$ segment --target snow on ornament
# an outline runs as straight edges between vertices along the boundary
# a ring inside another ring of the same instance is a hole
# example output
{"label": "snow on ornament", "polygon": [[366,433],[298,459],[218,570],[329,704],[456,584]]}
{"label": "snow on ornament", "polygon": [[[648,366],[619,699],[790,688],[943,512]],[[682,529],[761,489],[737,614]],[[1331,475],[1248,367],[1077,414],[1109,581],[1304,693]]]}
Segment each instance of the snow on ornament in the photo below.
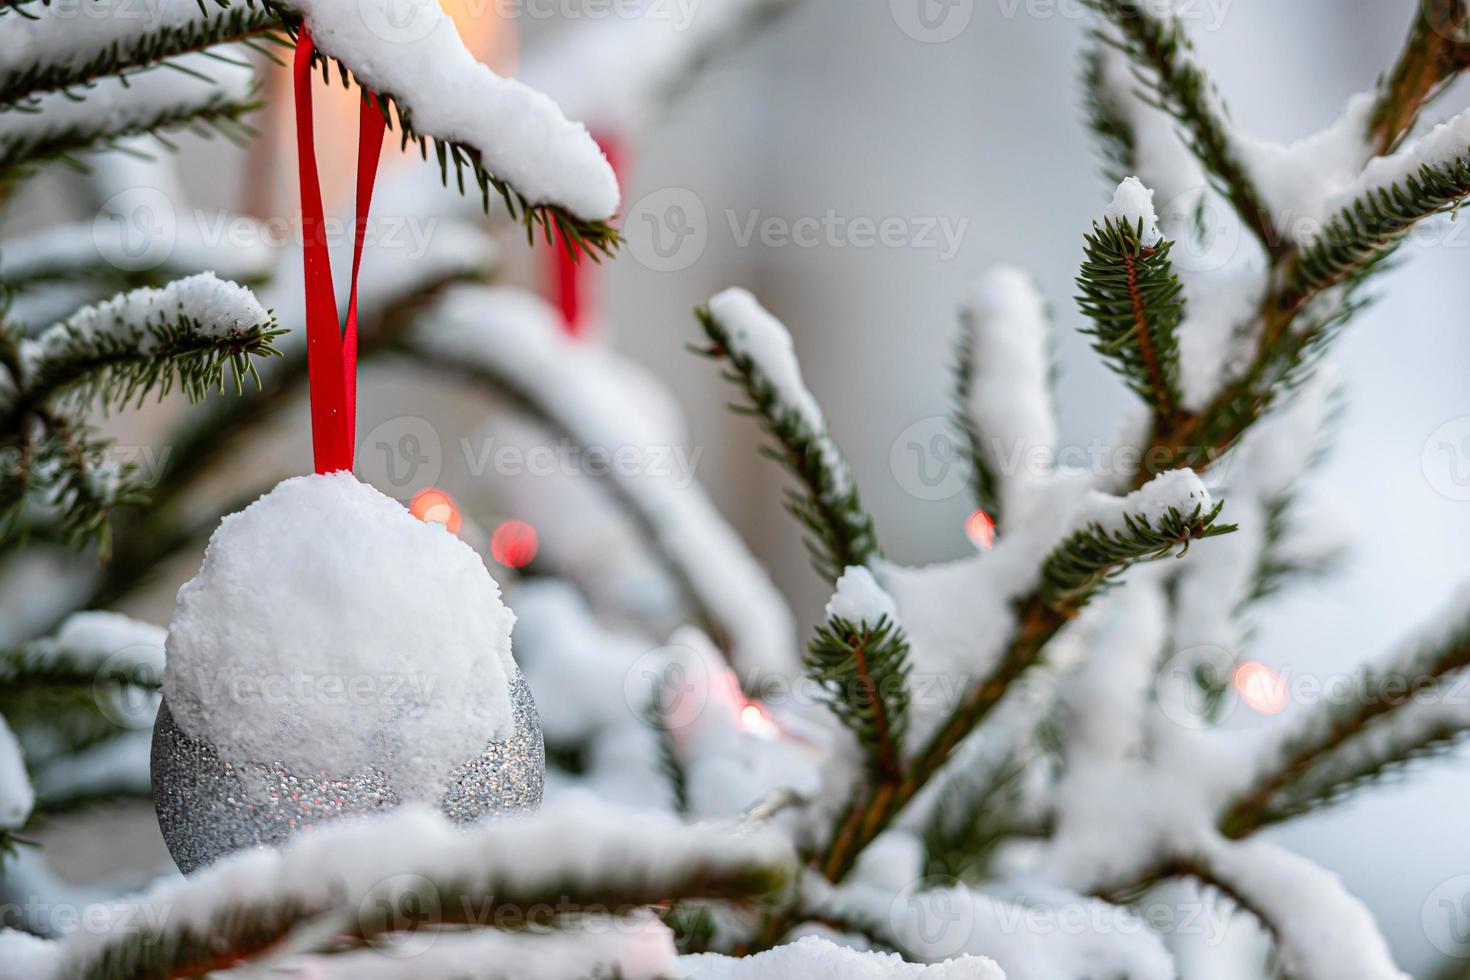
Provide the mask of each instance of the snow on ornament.
{"label": "snow on ornament", "polygon": [[332,818],[387,809],[408,801],[428,802],[459,823],[532,808],[540,803],[545,767],[541,731],[530,692],[510,653],[513,618],[478,554],[439,524],[422,522],[397,502],[343,472],[289,478],[241,512],[226,517],[210,539],[199,574],[181,589],[167,640],[163,703],[155,724],[152,763],[154,800],[163,835],[177,864],[186,874],[240,848],[278,844],[296,831]]}

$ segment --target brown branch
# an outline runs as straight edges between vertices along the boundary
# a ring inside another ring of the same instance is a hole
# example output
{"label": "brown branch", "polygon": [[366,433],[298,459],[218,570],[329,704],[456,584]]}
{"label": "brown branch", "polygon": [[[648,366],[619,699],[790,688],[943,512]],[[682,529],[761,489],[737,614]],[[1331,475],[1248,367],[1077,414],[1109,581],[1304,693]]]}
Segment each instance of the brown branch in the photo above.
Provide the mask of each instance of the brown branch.
{"label": "brown branch", "polygon": [[1132,308],[1134,323],[1139,345],[1139,354],[1144,363],[1155,398],[1157,415],[1164,416],[1171,414],[1173,407],[1170,400],[1168,381],[1153,346],[1144,300],[1139,289],[1137,265],[1138,259],[1146,259],[1155,254],[1156,249],[1143,247],[1136,258],[1125,250],[1124,259],[1128,292]]}
{"label": "brown branch", "polygon": [[900,778],[901,768],[884,702],[879,696],[878,688],[869,668],[863,646],[863,638],[854,635],[852,644],[853,656],[862,693],[874,712],[874,724],[878,740],[879,768],[886,781]]}
{"label": "brown branch", "polygon": [[1412,128],[1423,107],[1442,91],[1447,82],[1470,65],[1470,40],[1466,33],[1470,10],[1467,0],[1421,0],[1419,11],[1395,67],[1382,83],[1370,122],[1370,136],[1375,152],[1380,155],[1392,152]]}

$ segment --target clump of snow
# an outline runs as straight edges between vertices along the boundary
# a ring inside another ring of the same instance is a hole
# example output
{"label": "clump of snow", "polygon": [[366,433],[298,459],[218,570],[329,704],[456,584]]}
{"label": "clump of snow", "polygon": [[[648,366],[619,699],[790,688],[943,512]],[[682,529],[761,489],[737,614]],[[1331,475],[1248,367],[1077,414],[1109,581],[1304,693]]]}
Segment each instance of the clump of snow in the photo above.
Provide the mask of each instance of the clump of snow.
{"label": "clump of snow", "polygon": [[1358,980],[1407,980],[1408,975],[1394,964],[1388,946],[1366,905],[1345,890],[1340,878],[1303,857],[1262,840],[1227,841],[1216,837],[1202,854],[1211,875],[1258,909],[1274,930],[1282,968],[1287,975],[1308,978],[1354,977]]}
{"label": "clump of snow", "polygon": [[9,928],[0,930],[0,980],[47,980],[55,975],[60,962],[61,950],[60,944]]}
{"label": "clump of snow", "polygon": [[0,717],[0,829],[12,830],[21,827],[27,820],[34,805],[34,792],[27,775],[25,764],[18,742],[3,717]]}
{"label": "clump of snow", "polygon": [[1128,177],[1123,180],[1116,190],[1112,200],[1103,213],[1104,220],[1111,220],[1115,226],[1124,227],[1139,233],[1140,241],[1144,246],[1155,246],[1164,238],[1158,226],[1158,217],[1154,205],[1154,191],[1148,188],[1136,177]]}
{"label": "clump of snow", "polygon": [[413,4],[405,14],[390,0],[302,0],[297,4],[320,51],[342,61],[365,86],[400,101],[416,131],[475,148],[489,172],[510,184],[533,204],[556,204],[587,221],[612,218],[619,206],[619,189],[610,165],[584,126],[569,121],[551,98],[516,80],[503,78],[475,59],[463,43],[454,24],[438,3]]}
{"label": "clump of snow", "polygon": [[1332,212],[1345,208],[1354,201],[1376,191],[1387,189],[1417,174],[1425,167],[1439,169],[1470,158],[1470,110],[1466,110],[1405,145],[1389,156],[1376,158],[1367,164],[1357,181],[1344,188],[1327,203]]}
{"label": "clump of snow", "polygon": [[797,412],[811,431],[821,433],[827,428],[821,410],[802,378],[791,335],[785,326],[761,306],[748,290],[731,287],[709,301],[709,312],[728,334],[730,345],[734,353],[751,359],[758,370],[775,389],[782,403]]}
{"label": "clump of snow", "polygon": [[1144,521],[1156,530],[1173,510],[1186,520],[1197,510],[1208,512],[1214,505],[1209,491],[1192,469],[1182,468],[1161,473],[1142,487],[1121,498],[1097,492],[1090,494],[1087,504],[1078,511],[1075,527],[1085,527],[1095,524],[1107,531],[1117,532],[1126,529],[1126,517]]}
{"label": "clump of snow", "polygon": [[1329,213],[1329,200],[1353,184],[1372,155],[1369,122],[1376,99],[1373,93],[1360,93],[1350,98],[1340,116],[1328,127],[1293,143],[1282,144],[1237,132],[1233,134],[1236,150],[1278,229],[1295,241],[1307,241],[1319,234]]}
{"label": "clump of snow", "polygon": [[266,327],[275,321],[248,288],[218,278],[210,271],[175,281],[161,288],[146,287],[118,294],[108,300],[86,308],[22,345],[22,361],[30,373],[40,369],[49,358],[63,356],[66,350],[79,343],[84,344],[102,335],[133,343],[141,353],[148,354],[159,342],[154,329],[182,317],[192,318],[209,337],[222,338]]}
{"label": "clump of snow", "polygon": [[[1026,492],[1025,488],[1051,464],[1057,440],[1057,428],[1050,388],[1049,322],[1043,300],[1030,276],[1016,267],[1004,266],[992,269],[971,283],[962,312],[966,327],[972,333],[971,386],[966,408],[979,429],[981,451],[992,471],[1000,476],[1006,513],[1012,512],[1012,496]],[[1039,467],[1032,454],[1040,451],[1047,466]]]}
{"label": "clump of snow", "polygon": [[823,938],[808,936],[793,943],[744,958],[732,958],[711,953],[681,957],[679,964],[682,974],[690,980],[764,980],[778,977],[805,980],[1005,980],[1005,975],[995,962],[984,957],[967,955],[934,965],[909,964],[896,954],[857,950],[837,945]]}
{"label": "clump of snow", "polygon": [[349,774],[377,767],[405,797],[438,799],[453,768],[509,733],[512,717],[509,687],[515,670],[510,637],[514,616],[501,602],[498,587],[473,549],[439,525],[418,521],[399,503],[343,472],[288,479],[239,513],[225,517],[211,538],[199,574],[181,589],[168,635],[164,692],[174,717],[187,736],[213,743],[225,761],[238,764],[280,762],[297,771]]}
{"label": "clump of snow", "polygon": [[875,626],[883,617],[894,622],[897,618],[897,610],[892,598],[885,592],[868,569],[861,566],[849,566],[838,579],[835,592],[825,607],[825,613],[828,619],[841,619],[856,624]]}

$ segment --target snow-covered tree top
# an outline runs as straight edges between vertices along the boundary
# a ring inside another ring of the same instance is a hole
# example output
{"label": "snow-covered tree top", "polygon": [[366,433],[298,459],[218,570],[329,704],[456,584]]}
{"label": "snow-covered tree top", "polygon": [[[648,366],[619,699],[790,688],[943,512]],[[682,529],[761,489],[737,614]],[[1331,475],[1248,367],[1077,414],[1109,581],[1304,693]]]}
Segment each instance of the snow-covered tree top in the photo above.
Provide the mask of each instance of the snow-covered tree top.
{"label": "snow-covered tree top", "polygon": [[[319,770],[323,745],[335,746],[337,770],[342,776],[374,768],[386,773],[403,795],[438,797],[413,774],[443,776],[511,730],[512,614],[501,602],[499,589],[475,551],[440,525],[417,520],[403,506],[344,472],[290,478],[237,514],[226,516],[211,538],[199,573],[181,589],[169,632],[164,689],[172,713],[185,734],[213,743],[227,763],[269,763]],[[301,699],[271,696],[271,681],[297,677],[363,696],[330,696],[324,685],[303,711]],[[249,700],[228,713],[216,710],[222,692]],[[394,745],[381,745],[381,734],[392,730],[399,737]]]}
{"label": "snow-covered tree top", "polygon": [[1154,203],[1154,191],[1148,188],[1136,177],[1127,177],[1116,189],[1113,199],[1103,213],[1103,218],[1136,231],[1141,227],[1140,242],[1146,246],[1156,245],[1163,237],[1158,225],[1158,217]]}
{"label": "snow-covered tree top", "polygon": [[870,626],[876,625],[884,616],[892,620],[897,618],[896,606],[893,600],[882,588],[868,569],[860,565],[848,568],[838,580],[834,594],[825,607],[827,619],[842,619],[855,625],[866,623]]}

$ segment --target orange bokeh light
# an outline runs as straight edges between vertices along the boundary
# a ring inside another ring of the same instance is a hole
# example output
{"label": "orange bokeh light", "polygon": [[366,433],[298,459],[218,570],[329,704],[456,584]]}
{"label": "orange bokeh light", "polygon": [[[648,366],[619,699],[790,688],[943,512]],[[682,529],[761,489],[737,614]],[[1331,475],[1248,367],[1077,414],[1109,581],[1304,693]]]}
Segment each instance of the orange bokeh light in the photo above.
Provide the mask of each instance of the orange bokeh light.
{"label": "orange bokeh light", "polygon": [[450,496],[445,491],[431,487],[417,492],[411,500],[409,510],[417,518],[427,523],[439,523],[452,533],[458,533],[462,522],[462,515]]}
{"label": "orange bokeh light", "polygon": [[1289,699],[1287,682],[1282,675],[1259,661],[1248,661],[1238,667],[1233,676],[1233,683],[1238,693],[1248,706],[1259,713],[1269,715],[1278,713],[1286,707]]}
{"label": "orange bokeh light", "polygon": [[975,546],[983,550],[990,550],[995,544],[995,522],[984,510],[977,509],[969,515],[965,523],[966,535]]}
{"label": "orange bokeh light", "polygon": [[538,550],[538,537],[534,528],[528,523],[518,520],[508,520],[497,527],[491,538],[491,555],[499,563],[511,568],[523,568],[535,558]]}

